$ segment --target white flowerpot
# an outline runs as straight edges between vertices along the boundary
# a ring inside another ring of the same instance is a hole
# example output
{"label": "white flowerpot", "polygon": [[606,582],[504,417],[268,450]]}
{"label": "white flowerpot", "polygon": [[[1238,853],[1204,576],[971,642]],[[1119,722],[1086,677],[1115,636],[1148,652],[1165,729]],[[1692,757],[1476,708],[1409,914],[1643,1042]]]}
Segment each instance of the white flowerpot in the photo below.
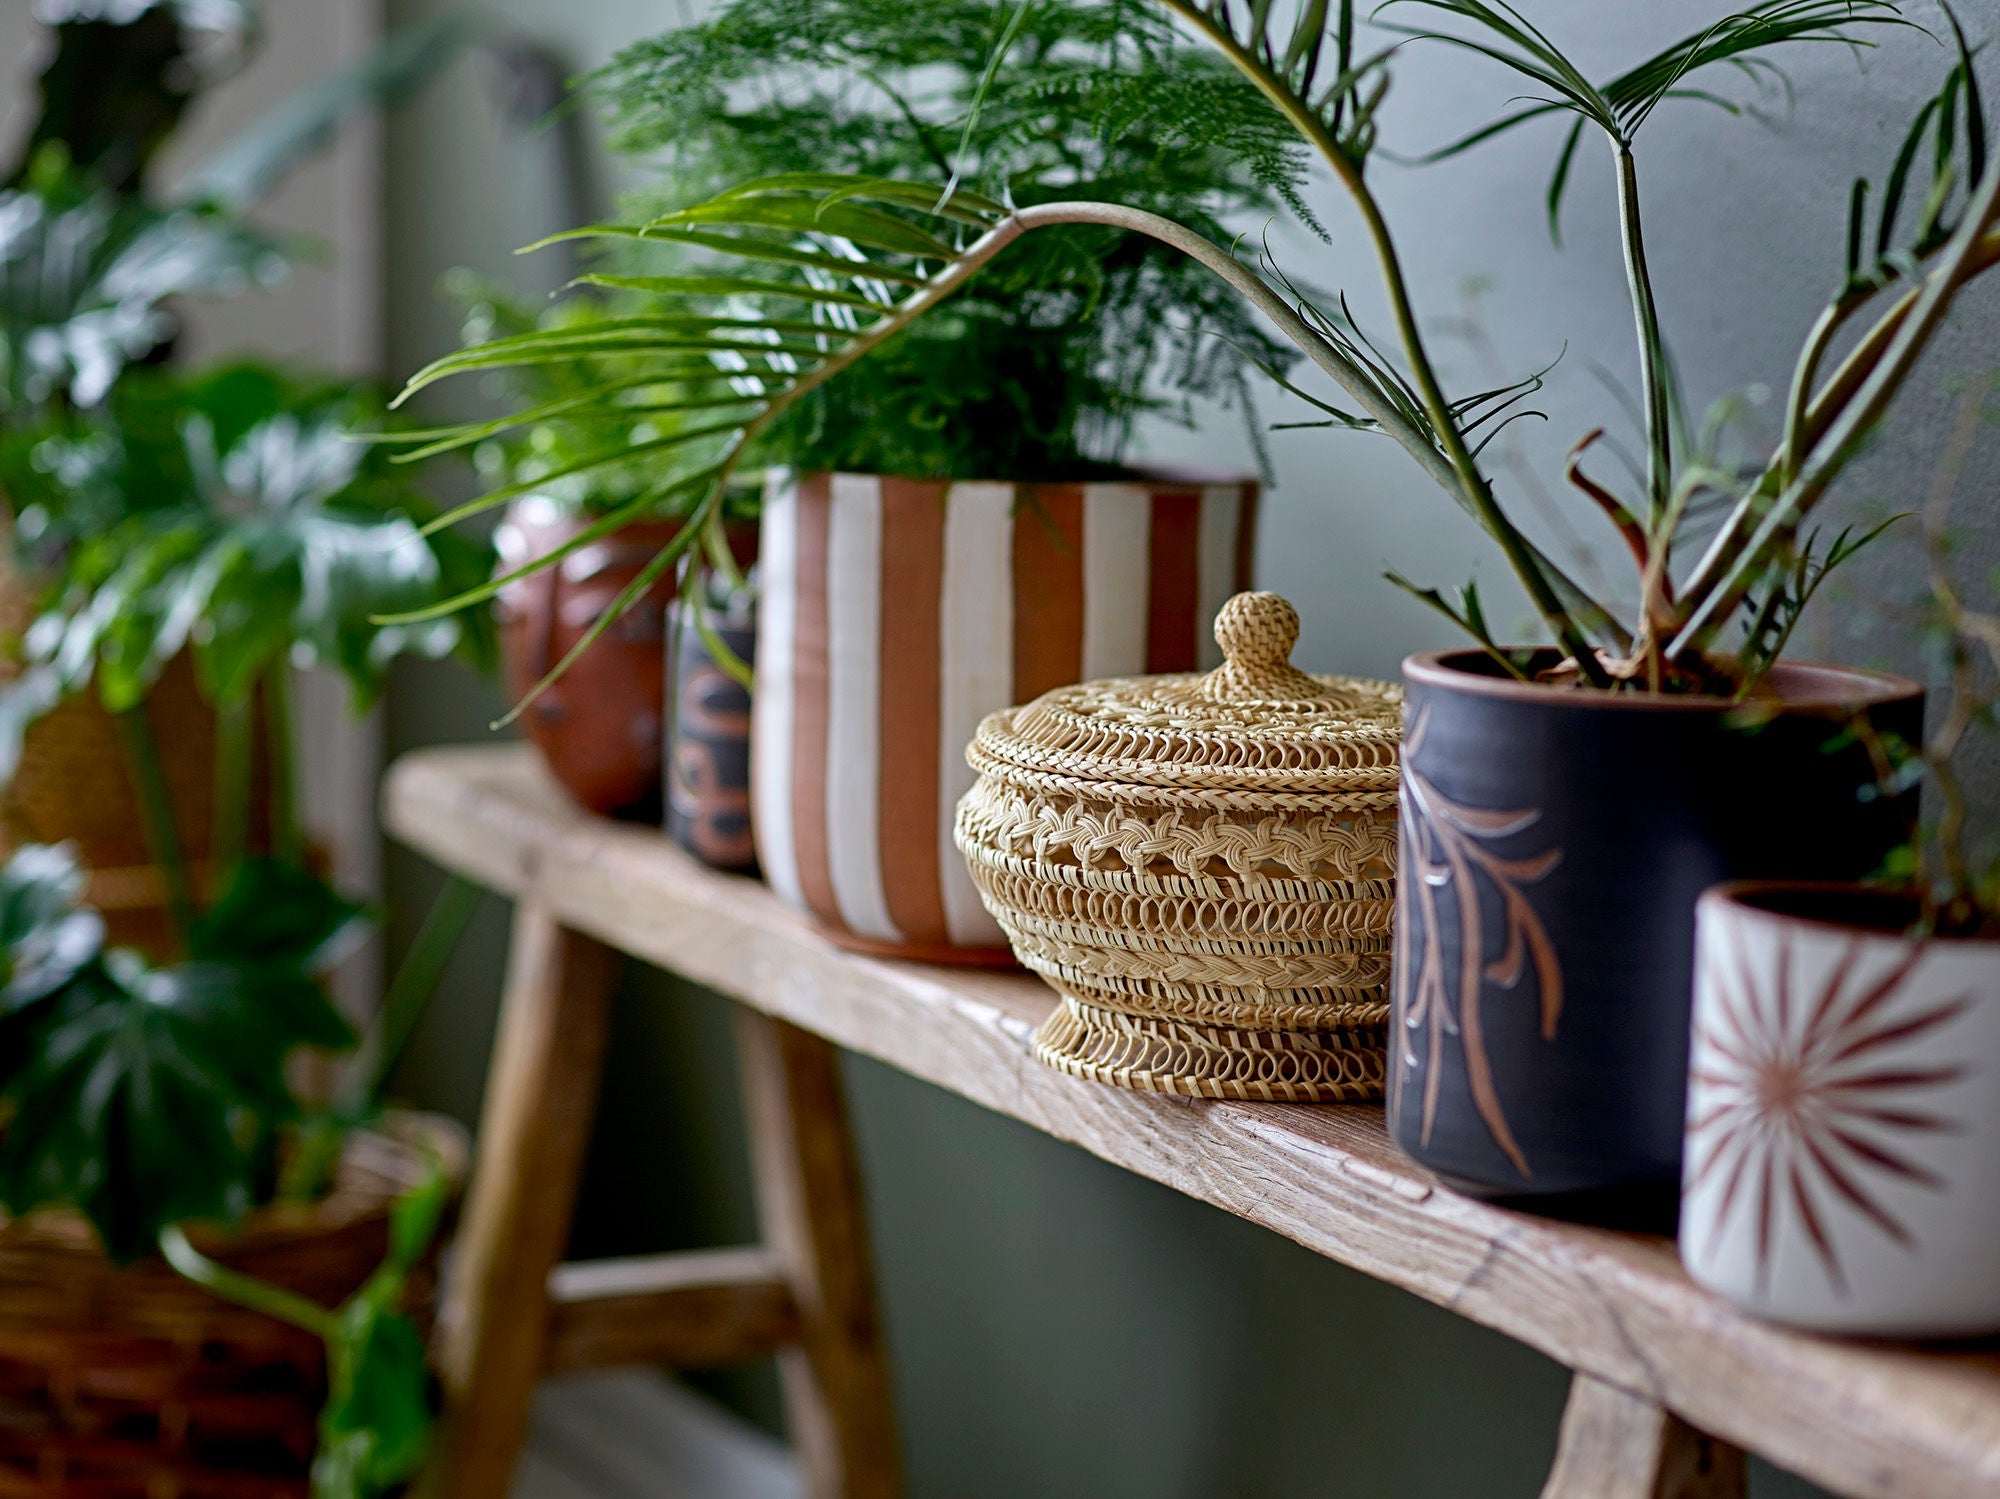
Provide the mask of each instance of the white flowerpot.
{"label": "white flowerpot", "polygon": [[1830,1332],[1907,1336],[1973,1335],[2000,1329],[2000,940],[1910,939],[1901,933],[1912,912],[1905,902],[1854,887],[1750,882],[1711,888],[1698,905],[1694,1018],[1680,1233],[1681,1258],[1696,1281],[1758,1316]]}

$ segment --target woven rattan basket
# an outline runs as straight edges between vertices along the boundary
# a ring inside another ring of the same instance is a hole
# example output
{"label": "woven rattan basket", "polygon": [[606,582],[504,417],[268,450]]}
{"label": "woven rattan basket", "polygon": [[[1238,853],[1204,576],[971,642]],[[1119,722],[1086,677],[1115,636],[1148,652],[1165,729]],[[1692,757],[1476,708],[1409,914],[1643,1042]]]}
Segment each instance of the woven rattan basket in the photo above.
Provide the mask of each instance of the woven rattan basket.
{"label": "woven rattan basket", "polygon": [[[278,1499],[304,1495],[325,1383],[324,1352],[316,1337],[214,1297],[155,1260],[119,1267],[103,1256],[88,1225],[72,1214],[48,1212],[0,1226],[0,1496],[40,1499]],[[386,1254],[389,1206],[426,1171],[425,1153],[439,1153],[454,1182],[462,1178],[467,1144],[457,1125],[429,1116],[400,1116],[387,1133],[352,1137],[329,1195],[315,1204],[266,1208],[229,1236],[194,1236],[205,1253],[327,1306],[357,1290]],[[412,1289],[420,1314],[433,1288],[428,1275]]]}
{"label": "woven rattan basket", "polygon": [[1297,1101],[1363,1101],[1382,1095],[1390,959],[1401,689],[1389,683],[1307,675],[1288,664],[1299,617],[1278,595],[1247,593],[1230,600],[1215,624],[1227,662],[1209,674],[1119,679],[1063,688],[985,719],[967,756],[980,778],[959,806],[954,835],[983,898],[1021,959],[1064,997],[1035,1040],[1040,1058],[1073,1074],[1133,1088],[1198,1096]]}

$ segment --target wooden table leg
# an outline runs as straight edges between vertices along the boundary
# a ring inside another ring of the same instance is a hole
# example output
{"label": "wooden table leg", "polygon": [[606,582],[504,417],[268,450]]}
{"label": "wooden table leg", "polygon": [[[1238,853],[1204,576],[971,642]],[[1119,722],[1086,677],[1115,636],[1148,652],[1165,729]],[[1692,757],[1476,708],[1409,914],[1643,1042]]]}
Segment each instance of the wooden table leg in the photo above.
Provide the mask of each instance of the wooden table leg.
{"label": "wooden table leg", "polygon": [[615,952],[558,924],[531,900],[516,908],[507,977],[477,1143],[476,1162],[456,1242],[437,1332],[438,1359],[447,1399],[441,1494],[450,1499],[503,1499],[528,1420],[533,1389],[542,1368],[549,1322],[548,1277],[566,1249],[582,1162],[594,1115],[609,1016],[609,992],[620,962]]}
{"label": "wooden table leg", "polygon": [[857,1171],[852,1155],[835,1047],[809,1033],[739,1005],[735,1024],[763,1239],[786,1269],[800,1316],[801,1344],[778,1355],[791,1432],[813,1499],[893,1499],[901,1493],[900,1466]]}
{"label": "wooden table leg", "polygon": [[1562,1423],[1557,1459],[1540,1499],[1745,1499],[1745,1461],[1741,1450],[1695,1430],[1655,1403],[1579,1372],[1574,1376]]}

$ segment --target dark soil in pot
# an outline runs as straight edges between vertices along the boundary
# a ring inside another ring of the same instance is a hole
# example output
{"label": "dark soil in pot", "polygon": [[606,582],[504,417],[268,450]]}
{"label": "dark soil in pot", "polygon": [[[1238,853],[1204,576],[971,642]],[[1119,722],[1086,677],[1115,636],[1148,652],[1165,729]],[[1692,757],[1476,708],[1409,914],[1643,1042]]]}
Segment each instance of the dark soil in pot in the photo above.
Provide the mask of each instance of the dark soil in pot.
{"label": "dark soil in pot", "polygon": [[1455,1187],[1491,1197],[1533,1197],[1544,1210],[1615,1208],[1621,1219],[1672,1211],[1682,1145],[1696,897],[1711,884],[1744,877],[1844,881],[1869,876],[1911,828],[1915,797],[1874,797],[1875,769],[1851,728],[1860,712],[1879,730],[1915,739],[1921,728],[1922,690],[1904,679],[1863,671],[1788,663],[1770,675],[1771,699],[1746,708],[1718,698],[1616,696],[1512,682],[1476,649],[1410,657],[1404,750],[1390,1129],[1400,1146]]}

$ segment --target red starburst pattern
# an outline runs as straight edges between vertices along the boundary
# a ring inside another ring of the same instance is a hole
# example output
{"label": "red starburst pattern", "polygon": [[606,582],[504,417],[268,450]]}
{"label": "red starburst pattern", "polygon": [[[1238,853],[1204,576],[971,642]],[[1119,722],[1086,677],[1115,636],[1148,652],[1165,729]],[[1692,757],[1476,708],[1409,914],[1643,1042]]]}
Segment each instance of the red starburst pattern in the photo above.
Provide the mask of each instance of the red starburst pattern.
{"label": "red starburst pattern", "polygon": [[1968,1000],[1958,997],[1910,1013],[1893,1005],[1924,951],[1915,942],[1885,971],[1857,977],[1868,938],[1851,938],[1819,987],[1801,1003],[1796,995],[1791,942],[1780,938],[1768,976],[1756,973],[1739,939],[1725,957],[1709,949],[1704,956],[1706,991],[1695,1031],[1692,1080],[1702,1090],[1699,1110],[1689,1122],[1689,1195],[1713,1183],[1721,1195],[1703,1236],[1704,1259],[1736,1213],[1753,1216],[1757,1288],[1767,1286],[1776,1234],[1787,1220],[1809,1241],[1836,1292],[1846,1294],[1846,1281],[1828,1221],[1844,1205],[1901,1245],[1911,1243],[1910,1229],[1885,1203],[1882,1187],[1899,1182],[1939,1191],[1943,1180],[1909,1153],[1912,1141],[1962,1127],[1927,1105],[1927,1095],[1964,1077],[1961,1066],[1921,1064],[1907,1054],[1912,1044],[1963,1013]]}

